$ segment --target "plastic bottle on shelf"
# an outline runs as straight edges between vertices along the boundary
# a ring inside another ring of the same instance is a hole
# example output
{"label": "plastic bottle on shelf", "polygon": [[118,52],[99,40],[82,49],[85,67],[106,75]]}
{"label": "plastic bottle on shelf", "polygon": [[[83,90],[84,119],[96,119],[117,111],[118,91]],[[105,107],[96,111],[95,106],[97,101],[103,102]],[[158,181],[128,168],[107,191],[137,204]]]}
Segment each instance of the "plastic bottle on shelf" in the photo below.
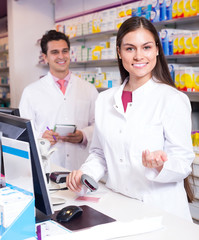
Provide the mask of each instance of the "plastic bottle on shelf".
{"label": "plastic bottle on shelf", "polygon": [[95,84],[96,88],[101,88],[103,84],[104,77],[104,73],[103,75],[101,68],[96,68],[97,71],[95,80]]}

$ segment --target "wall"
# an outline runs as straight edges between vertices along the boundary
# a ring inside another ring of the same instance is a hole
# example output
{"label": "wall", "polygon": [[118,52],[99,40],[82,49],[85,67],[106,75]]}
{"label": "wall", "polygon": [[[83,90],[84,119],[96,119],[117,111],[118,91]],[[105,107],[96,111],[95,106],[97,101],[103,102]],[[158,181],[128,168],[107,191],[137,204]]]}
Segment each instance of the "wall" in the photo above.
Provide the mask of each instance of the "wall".
{"label": "wall", "polygon": [[38,39],[48,30],[52,29],[54,26],[54,6],[50,0],[17,0],[19,1],[12,0],[8,0],[8,26],[9,48],[10,82],[11,88],[11,107],[18,107],[22,92],[25,86],[26,86],[32,82],[36,81],[39,77],[47,72],[47,69],[37,66],[40,49],[39,45],[36,44]]}
{"label": "wall", "polygon": [[135,2],[139,0],[136,0],[91,0],[75,0],[75,4],[71,4],[71,0],[55,0],[55,20],[58,21],[62,20],[69,17],[70,18],[71,18],[80,14],[85,13],[85,14],[89,12],[89,11],[98,10],[99,8],[108,7],[113,7],[116,5],[120,5],[125,4],[131,2]]}
{"label": "wall", "polygon": [[[121,0],[100,0],[102,1],[94,0],[75,0],[76,4],[71,4],[71,1],[69,0],[56,0],[55,7],[55,20],[60,20],[66,17],[71,17],[79,13],[85,12],[89,10],[98,8],[105,5],[109,5],[122,2]],[[66,8],[67,10],[67,11],[65,10]]]}

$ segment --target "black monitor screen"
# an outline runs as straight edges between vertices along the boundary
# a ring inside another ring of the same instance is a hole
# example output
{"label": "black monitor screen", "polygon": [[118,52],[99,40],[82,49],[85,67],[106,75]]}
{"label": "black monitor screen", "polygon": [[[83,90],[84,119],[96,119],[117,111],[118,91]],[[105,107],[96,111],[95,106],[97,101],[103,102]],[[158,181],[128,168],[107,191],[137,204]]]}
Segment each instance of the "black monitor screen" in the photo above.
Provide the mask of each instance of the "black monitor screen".
{"label": "black monitor screen", "polygon": [[[0,107],[0,113],[10,114],[11,115],[20,116],[20,113],[18,108],[12,108],[4,107]],[[4,165],[2,159],[2,155],[1,157],[1,172],[4,176]]]}
{"label": "black monitor screen", "polygon": [[4,113],[13,115],[18,116],[20,116],[20,113],[18,108],[12,108],[4,107],[0,107],[0,113]]}
{"label": "black monitor screen", "polygon": [[45,174],[44,174],[42,166],[41,167],[42,162],[35,139],[33,130],[32,125],[30,120],[7,114],[1,113],[0,114],[0,132],[2,132],[3,136],[6,137],[23,141],[28,142],[30,146],[31,162],[34,188],[35,200],[35,205],[36,209],[43,213],[44,216],[51,216],[53,212],[48,190],[46,183]]}

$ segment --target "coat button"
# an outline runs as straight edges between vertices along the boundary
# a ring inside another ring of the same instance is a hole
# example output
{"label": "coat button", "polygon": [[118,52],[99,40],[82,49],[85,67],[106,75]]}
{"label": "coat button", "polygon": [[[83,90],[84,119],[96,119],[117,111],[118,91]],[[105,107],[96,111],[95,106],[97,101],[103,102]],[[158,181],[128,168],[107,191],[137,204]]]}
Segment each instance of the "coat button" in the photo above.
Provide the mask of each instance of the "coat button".
{"label": "coat button", "polygon": [[71,155],[68,154],[65,156],[69,157]]}
{"label": "coat button", "polygon": [[120,159],[120,162],[123,162],[123,159]]}

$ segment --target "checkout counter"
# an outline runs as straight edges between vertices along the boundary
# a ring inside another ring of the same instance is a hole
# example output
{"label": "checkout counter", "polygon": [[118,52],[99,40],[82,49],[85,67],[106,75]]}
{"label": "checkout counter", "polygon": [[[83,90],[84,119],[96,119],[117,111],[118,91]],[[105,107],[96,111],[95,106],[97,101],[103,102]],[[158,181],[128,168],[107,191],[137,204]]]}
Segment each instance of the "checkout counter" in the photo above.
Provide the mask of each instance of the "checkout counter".
{"label": "checkout counter", "polygon": [[[96,210],[110,217],[122,222],[126,223],[131,222],[134,220],[141,220],[147,218],[162,217],[162,228],[157,230],[146,233],[139,234],[129,236],[125,236],[118,239],[131,240],[172,240],[176,239],[185,240],[199,240],[199,225],[193,223],[171,214],[139,201],[114,192],[107,188],[103,183],[99,183],[99,187],[97,191],[92,193],[89,195],[95,198],[99,198],[99,201],[95,202],[89,201],[76,200],[78,196],[74,193],[69,190],[63,190],[55,192],[51,195],[54,196],[63,198],[67,201],[63,204],[54,206],[54,211],[59,210],[66,206],[71,205],[87,205]],[[83,232],[80,234],[83,230],[79,230],[79,237],[84,236]],[[71,239],[63,237],[58,240],[67,239]],[[98,239],[97,235],[92,239]],[[110,223],[107,223],[107,227]]]}

